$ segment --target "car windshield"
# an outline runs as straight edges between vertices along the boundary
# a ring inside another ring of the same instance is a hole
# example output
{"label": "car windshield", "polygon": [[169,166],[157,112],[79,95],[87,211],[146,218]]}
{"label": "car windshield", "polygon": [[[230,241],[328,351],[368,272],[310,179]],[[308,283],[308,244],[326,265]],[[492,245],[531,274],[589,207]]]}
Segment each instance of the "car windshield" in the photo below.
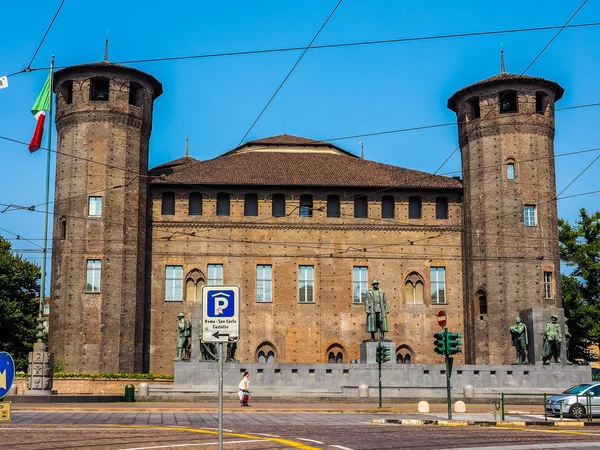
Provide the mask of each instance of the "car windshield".
{"label": "car windshield", "polygon": [[573,387],[565,391],[564,394],[569,394],[576,395],[584,393],[588,388],[592,386],[592,384],[582,384]]}

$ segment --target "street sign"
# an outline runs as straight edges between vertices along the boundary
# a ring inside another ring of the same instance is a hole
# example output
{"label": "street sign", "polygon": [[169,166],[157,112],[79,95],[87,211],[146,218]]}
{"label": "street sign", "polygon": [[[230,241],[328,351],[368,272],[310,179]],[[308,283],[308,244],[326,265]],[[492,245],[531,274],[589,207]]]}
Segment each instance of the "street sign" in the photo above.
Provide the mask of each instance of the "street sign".
{"label": "street sign", "polygon": [[14,362],[10,354],[4,352],[0,352],[0,400],[6,395],[8,391],[11,387],[13,383],[15,375],[15,367]]}
{"label": "street sign", "polygon": [[11,402],[0,402],[0,422],[5,421],[11,421]]}
{"label": "street sign", "polygon": [[234,286],[203,286],[202,291],[202,335],[201,340],[205,343],[220,343],[235,342],[239,341],[240,333],[240,287],[236,285]]}
{"label": "street sign", "polygon": [[446,315],[445,310],[440,310],[437,315],[437,317],[438,325],[443,328],[444,327],[446,326]]}

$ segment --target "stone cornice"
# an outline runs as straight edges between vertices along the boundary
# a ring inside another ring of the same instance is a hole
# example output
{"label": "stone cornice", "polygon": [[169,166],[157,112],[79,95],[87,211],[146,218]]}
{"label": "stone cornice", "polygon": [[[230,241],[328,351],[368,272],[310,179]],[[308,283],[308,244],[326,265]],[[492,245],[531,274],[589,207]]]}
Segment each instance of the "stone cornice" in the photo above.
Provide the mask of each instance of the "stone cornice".
{"label": "stone cornice", "polygon": [[488,123],[478,126],[474,123],[471,127],[462,125],[459,130],[461,148],[465,144],[467,140],[472,141],[484,137],[495,136],[501,134],[517,133],[522,134],[531,134],[538,135],[550,138],[554,138],[554,122],[551,126],[549,123],[513,123],[515,122],[500,123],[495,120],[490,120]]}
{"label": "stone cornice", "polygon": [[131,114],[117,111],[105,110],[88,110],[84,111],[75,111],[58,115],[56,122],[57,130],[61,132],[76,125],[83,123],[100,122],[107,122],[118,125],[124,125],[148,133],[152,129],[148,125],[144,127],[142,119]]}

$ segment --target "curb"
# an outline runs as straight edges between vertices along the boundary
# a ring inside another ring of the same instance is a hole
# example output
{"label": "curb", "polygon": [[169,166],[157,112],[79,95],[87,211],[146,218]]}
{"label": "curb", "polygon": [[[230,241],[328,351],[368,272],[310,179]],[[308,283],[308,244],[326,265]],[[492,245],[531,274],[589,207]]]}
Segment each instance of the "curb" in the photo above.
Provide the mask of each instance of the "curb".
{"label": "curb", "polygon": [[431,425],[456,427],[467,426],[498,427],[533,427],[535,426],[542,427],[600,427],[600,422],[567,422],[521,421],[472,421],[450,420],[430,420],[408,419],[372,419],[371,424],[390,424],[420,426]]}

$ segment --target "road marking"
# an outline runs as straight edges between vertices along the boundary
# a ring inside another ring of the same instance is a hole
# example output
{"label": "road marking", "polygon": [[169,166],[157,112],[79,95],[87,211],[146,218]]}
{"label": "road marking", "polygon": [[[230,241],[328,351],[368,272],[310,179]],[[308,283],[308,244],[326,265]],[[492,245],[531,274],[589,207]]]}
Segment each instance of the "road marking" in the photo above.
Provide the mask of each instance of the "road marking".
{"label": "road marking", "polygon": [[[112,427],[134,429],[150,429],[163,430],[186,431],[195,433],[217,435],[219,432],[205,429],[183,428],[174,428],[158,426],[128,425],[107,425],[107,427]],[[287,439],[279,438],[268,438],[265,440],[278,443],[302,450],[320,450],[320,449]],[[261,440],[257,436],[248,434],[234,433],[226,432],[228,433],[223,433],[223,436],[236,437],[254,440]]]}
{"label": "road marking", "polygon": [[347,447],[336,445],[330,445],[330,447],[339,448],[337,449],[346,450],[354,450],[352,449]]}
{"label": "road marking", "polygon": [[506,427],[497,427],[497,429],[512,430],[516,430],[533,432],[552,433],[564,434],[579,435],[596,436],[598,433],[590,432],[575,431],[563,430],[556,430],[538,429],[515,427]]}
{"label": "road marking", "polygon": [[281,436],[277,435],[274,435],[265,433],[253,433],[260,436],[274,437],[278,437],[277,438]]}
{"label": "road marking", "polygon": [[[210,446],[218,445],[218,441],[212,442],[193,444],[176,444],[157,446],[142,447],[128,448],[123,448],[119,450],[140,450],[159,449],[181,447],[188,447],[205,446],[212,445]],[[269,440],[253,440],[249,442],[248,440],[232,441],[223,441],[223,445],[230,444],[235,444],[242,443],[246,444],[251,443],[266,442]]]}
{"label": "road marking", "polygon": [[[212,430],[216,431],[220,430],[217,428],[210,428],[206,427],[208,428],[203,428],[207,430]],[[223,429],[224,432],[233,432],[233,430],[227,429]],[[185,428],[184,426],[183,428]]]}
{"label": "road marking", "polygon": [[316,440],[314,440],[306,438],[294,438],[300,440],[314,443],[319,444],[324,444],[324,442]]}
{"label": "road marking", "polygon": [[[549,449],[560,448],[562,449],[569,448],[566,442],[561,443],[557,443],[553,444],[549,443],[541,444],[525,444],[517,445],[497,446],[489,447],[491,446],[481,447],[455,448],[451,450],[455,450],[516,450],[520,450]],[[598,448],[598,442],[570,442],[569,444],[574,446],[581,447],[587,447]]]}

